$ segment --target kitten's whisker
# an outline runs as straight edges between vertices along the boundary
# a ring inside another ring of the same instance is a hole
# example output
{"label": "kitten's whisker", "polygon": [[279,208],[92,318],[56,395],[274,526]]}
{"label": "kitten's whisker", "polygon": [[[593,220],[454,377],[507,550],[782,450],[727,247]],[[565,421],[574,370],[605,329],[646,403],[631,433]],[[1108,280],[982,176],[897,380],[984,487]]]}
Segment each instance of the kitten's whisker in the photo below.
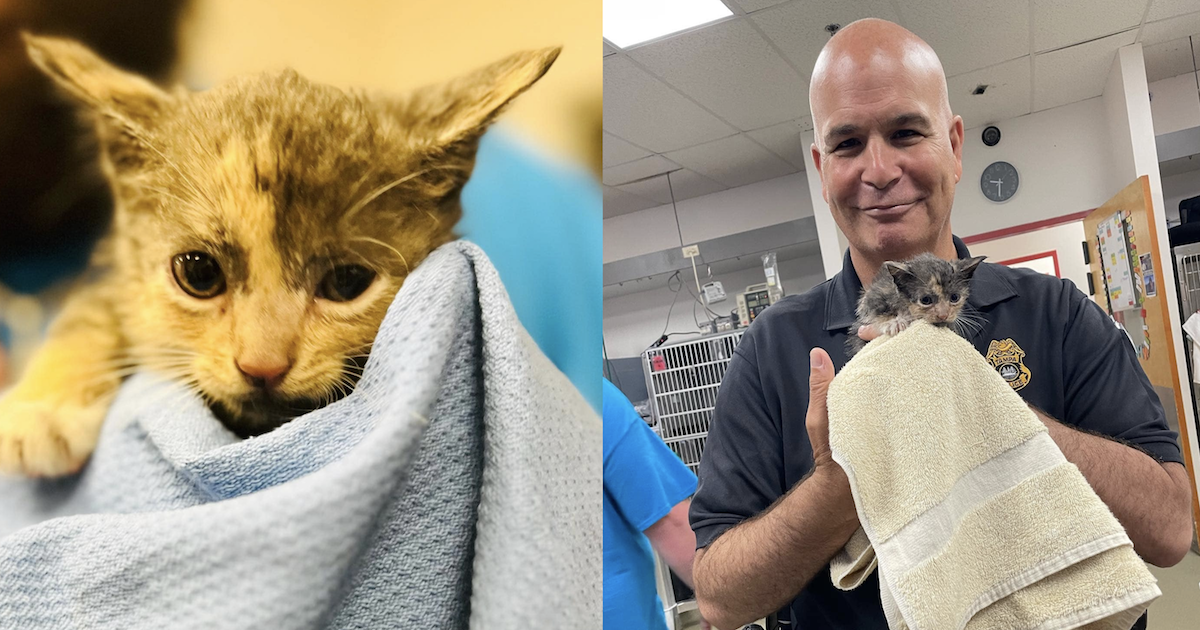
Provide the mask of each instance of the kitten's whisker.
{"label": "kitten's whisker", "polygon": [[161,187],[146,185],[140,185],[139,188],[144,191],[148,191],[176,201],[186,207],[198,210],[204,210],[201,206],[196,205],[195,200],[186,199],[175,194],[167,189]]}
{"label": "kitten's whisker", "polygon": [[419,170],[397,179],[377,188],[354,204],[343,214],[341,222],[347,222],[356,214],[373,201],[390,190],[417,177],[436,169],[436,167]]}
{"label": "kitten's whisker", "polygon": [[353,237],[349,240],[368,242],[381,246],[395,253],[401,260],[404,265],[406,275],[411,273],[411,269],[405,257],[394,247],[382,241],[369,237],[359,236],[357,237]]}
{"label": "kitten's whisker", "polygon": [[196,132],[195,128],[189,125],[185,125],[185,128],[192,137],[196,146],[200,147],[206,155],[210,157],[214,162],[214,168],[222,162],[221,158],[208,146]]}
{"label": "kitten's whisker", "polygon": [[125,125],[124,130],[142,143],[161,158],[165,164],[174,170],[181,178],[183,182],[198,198],[206,201],[215,208],[217,205],[213,199],[201,191],[197,183],[190,177],[149,140],[149,138],[134,124]]}
{"label": "kitten's whisker", "polygon": [[377,172],[373,170],[367,170],[353,185],[351,196],[356,198],[358,197],[362,187],[370,177]]}

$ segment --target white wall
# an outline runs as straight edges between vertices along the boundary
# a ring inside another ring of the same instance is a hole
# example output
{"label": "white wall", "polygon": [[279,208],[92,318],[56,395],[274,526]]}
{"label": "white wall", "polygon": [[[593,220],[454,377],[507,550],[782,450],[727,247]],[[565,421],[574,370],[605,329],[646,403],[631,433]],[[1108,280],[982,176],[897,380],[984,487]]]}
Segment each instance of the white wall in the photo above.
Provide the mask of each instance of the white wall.
{"label": "white wall", "polygon": [[1164,212],[1169,222],[1173,225],[1177,224],[1179,220],[1178,206],[1180,201],[1200,195],[1200,170],[1162,178],[1162,185],[1164,201]]}
{"label": "white wall", "polygon": [[815,140],[815,131],[803,132],[801,141],[806,150],[804,154],[811,201],[814,211],[814,217],[816,224],[824,272],[827,278],[831,278],[841,270],[843,262],[843,255],[848,246],[848,241],[838,227],[824,198],[819,173],[812,158],[811,148]]}
{"label": "white wall", "polygon": [[[669,308],[676,294],[667,289],[665,280],[655,289],[605,299],[603,324],[604,340],[609,358],[636,357],[661,335],[670,309],[671,315],[666,331],[697,331],[692,309],[695,304],[695,317],[703,322],[709,319],[703,308],[697,304],[687,292],[687,286],[681,289],[673,310]],[[779,262],[780,276],[788,295],[801,293],[825,280],[815,256]],[[728,296],[725,301],[710,305],[711,309],[719,315],[727,315],[737,307],[735,295],[749,285],[765,282],[761,266],[749,269],[716,276],[712,279],[721,281]],[[695,292],[695,280],[690,270],[680,274],[681,278]],[[702,277],[701,284],[710,281]]]}
{"label": "white wall", "polygon": [[1111,177],[1113,182],[1124,182],[1120,185],[1125,185],[1135,177],[1136,169],[1134,165],[1133,147],[1128,120],[1130,114],[1119,53],[1114,59],[1106,83],[1105,90],[1101,97],[1105,107],[1105,121],[1104,128],[1108,131],[1112,147]]}
{"label": "white wall", "polygon": [[671,204],[605,219],[603,224],[604,238],[603,262],[605,263],[680,246],[680,232],[685,245],[812,216],[813,212],[805,173],[797,173],[677,202],[679,226],[677,230]]}
{"label": "white wall", "polygon": [[[957,188],[951,221],[955,234],[964,237],[1056,217],[1097,207],[1130,181],[1131,177],[1116,185],[1111,178],[1113,150],[1103,100],[1099,97],[995,123],[1002,133],[1001,143],[993,147],[984,146],[981,137],[983,126],[966,130],[963,151],[963,177]],[[1020,178],[1019,191],[1007,202],[999,204],[986,200],[980,189],[979,182],[983,170],[994,161],[1007,161],[1017,168]]]}
{"label": "white wall", "polygon": [[983,255],[988,257],[988,261],[996,263],[1042,252],[1056,251],[1059,263],[1060,277],[1070,280],[1086,294],[1088,266],[1084,262],[1081,244],[1086,238],[1082,221],[1069,223],[1011,236],[973,244],[968,246],[973,256]]}
{"label": "white wall", "polygon": [[1194,127],[1200,126],[1200,93],[1197,89],[1197,73],[1189,73],[1148,84],[1154,132],[1156,136]]}

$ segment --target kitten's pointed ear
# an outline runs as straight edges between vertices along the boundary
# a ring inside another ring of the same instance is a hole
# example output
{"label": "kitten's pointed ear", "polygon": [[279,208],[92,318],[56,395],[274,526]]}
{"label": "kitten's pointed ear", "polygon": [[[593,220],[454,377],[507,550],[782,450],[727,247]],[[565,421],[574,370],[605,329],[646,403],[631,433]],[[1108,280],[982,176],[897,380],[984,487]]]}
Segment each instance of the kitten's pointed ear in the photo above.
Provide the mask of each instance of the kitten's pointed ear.
{"label": "kitten's pointed ear", "polygon": [[960,271],[965,274],[968,278],[972,276],[978,267],[986,258],[986,256],[980,256],[964,260],[960,260]]}
{"label": "kitten's pointed ear", "polygon": [[905,264],[891,261],[886,261],[883,266],[886,271],[896,280],[911,275],[911,273]]}
{"label": "kitten's pointed ear", "polygon": [[423,89],[415,93],[411,102],[413,113],[427,114],[433,127],[435,144],[448,148],[457,143],[476,141],[511,101],[531,86],[545,74],[561,52],[561,46],[517,53],[444,84]]}
{"label": "kitten's pointed ear", "polygon": [[67,39],[36,36],[23,31],[22,35],[29,55],[34,64],[70,95],[104,118],[122,125],[145,128],[171,97],[143,77],[116,68],[79,43]]}

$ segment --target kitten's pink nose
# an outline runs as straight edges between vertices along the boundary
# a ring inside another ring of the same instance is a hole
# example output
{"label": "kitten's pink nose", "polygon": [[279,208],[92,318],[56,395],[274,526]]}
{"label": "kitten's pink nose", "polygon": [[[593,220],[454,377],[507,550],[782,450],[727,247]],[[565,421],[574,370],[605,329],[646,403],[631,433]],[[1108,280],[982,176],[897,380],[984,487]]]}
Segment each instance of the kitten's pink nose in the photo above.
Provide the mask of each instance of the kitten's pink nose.
{"label": "kitten's pink nose", "polygon": [[259,389],[274,389],[278,387],[290,369],[292,363],[285,361],[258,361],[252,360],[235,360],[235,364],[246,381],[252,386]]}

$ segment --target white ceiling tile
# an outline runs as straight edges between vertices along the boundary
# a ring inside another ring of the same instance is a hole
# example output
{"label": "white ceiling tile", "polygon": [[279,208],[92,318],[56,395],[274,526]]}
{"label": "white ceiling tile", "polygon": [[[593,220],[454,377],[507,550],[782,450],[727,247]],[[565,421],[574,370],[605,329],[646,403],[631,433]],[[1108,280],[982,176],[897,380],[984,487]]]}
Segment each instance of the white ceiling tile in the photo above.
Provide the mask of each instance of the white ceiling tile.
{"label": "white ceiling tile", "polygon": [[1110,0],[1101,4],[1094,0],[1033,0],[1034,50],[1038,52],[1051,50],[1117,33],[1140,25],[1148,0]]}
{"label": "white ceiling tile", "polygon": [[603,218],[609,218],[642,210],[660,205],[652,200],[645,199],[610,186],[603,186]]}
{"label": "white ceiling tile", "polygon": [[1029,0],[1006,0],[1000,4],[992,0],[946,0],[937,2],[911,2],[902,5],[903,25],[925,40],[938,54],[948,77],[1029,55]]}
{"label": "white ceiling tile", "polygon": [[876,17],[896,22],[900,20],[888,0],[846,0],[835,2],[824,0],[799,0],[756,14],[750,17],[806,78],[810,76],[820,51],[830,38],[824,26],[834,23],[844,26],[856,20],[868,17]]}
{"label": "white ceiling tile", "polygon": [[671,174],[671,184],[677,201],[694,198],[727,189],[728,187],[690,170],[685,169]]}
{"label": "white ceiling tile", "polygon": [[1146,18],[1147,22],[1156,21],[1181,15],[1196,12],[1198,8],[1195,0],[1153,0]]}
{"label": "white ceiling tile", "polygon": [[1194,72],[1191,39],[1186,37],[1178,39],[1144,47],[1143,52],[1146,69],[1147,81],[1152,82]]}
{"label": "white ceiling tile", "polygon": [[1063,49],[1034,56],[1034,112],[1102,95],[1116,50],[1135,41],[1136,33],[1131,31]]}
{"label": "white ceiling tile", "polygon": [[611,186],[620,185],[636,180],[666,172],[674,169],[678,166],[660,155],[652,155],[652,156],[603,169],[603,184]]}
{"label": "white ceiling tile", "polygon": [[[947,80],[952,112],[963,117],[965,127],[970,128],[1030,113],[1031,72],[1029,57],[1024,57],[991,67],[951,77]],[[980,85],[987,85],[984,94],[976,95],[972,92]]]}
{"label": "white ceiling tile", "polygon": [[[660,205],[671,203],[671,190],[667,182],[667,177],[664,175],[638,181],[617,187],[621,190],[645,199],[651,200]],[[677,171],[671,175],[674,181],[675,175],[683,171]]]}
{"label": "white ceiling tile", "polygon": [[1143,28],[1139,40],[1146,46],[1165,42],[1200,33],[1200,13],[1191,14],[1154,22],[1147,22]]}
{"label": "white ceiling tile", "polygon": [[735,187],[792,173],[798,170],[743,135],[739,135],[669,153],[667,157],[683,166],[729,187]]}
{"label": "white ceiling tile", "polygon": [[617,53],[615,52],[617,51],[606,42],[603,42],[603,56],[606,56]]}
{"label": "white ceiling tile", "polygon": [[733,134],[736,130],[637,67],[623,55],[613,55],[604,59],[603,126],[605,130],[655,152],[662,152],[682,148]]}
{"label": "white ceiling tile", "polygon": [[733,0],[736,4],[742,8],[745,12],[749,13],[757,11],[786,2],[788,0]]}
{"label": "white ceiling tile", "polygon": [[619,186],[621,190],[646,199],[650,199],[660,204],[671,204],[673,192],[676,203],[685,200],[723,190],[727,187],[687,169],[670,172],[670,183],[666,175]]}
{"label": "white ceiling tile", "polygon": [[788,120],[807,110],[807,83],[744,18],[723,22],[629,51],[629,56],[663,80],[739,129],[753,129]]}
{"label": "white ceiling tile", "polygon": [[609,167],[650,156],[650,152],[640,148],[608,132],[603,132],[603,167]]}
{"label": "white ceiling tile", "polygon": [[812,120],[809,115],[802,118],[746,133],[749,137],[782,158],[801,171],[805,168],[804,156],[809,150],[810,146],[804,144],[801,137],[802,133],[813,130]]}

